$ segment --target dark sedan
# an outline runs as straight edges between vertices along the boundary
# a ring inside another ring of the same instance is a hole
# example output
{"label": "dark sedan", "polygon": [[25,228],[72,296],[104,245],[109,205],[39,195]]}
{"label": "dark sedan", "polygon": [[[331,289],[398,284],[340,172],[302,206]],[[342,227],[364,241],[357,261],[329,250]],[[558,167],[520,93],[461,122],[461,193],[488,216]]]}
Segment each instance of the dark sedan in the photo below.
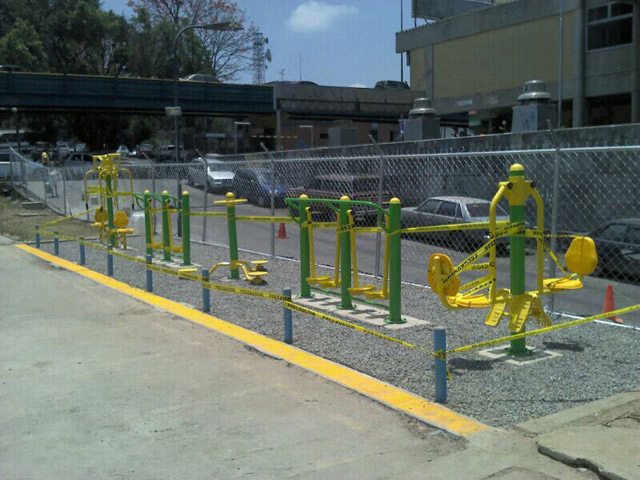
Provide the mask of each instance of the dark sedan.
{"label": "dark sedan", "polygon": [[597,273],[606,275],[607,274],[628,278],[640,278],[640,218],[628,218],[612,220],[600,226],[587,235],[595,241],[598,257]]}

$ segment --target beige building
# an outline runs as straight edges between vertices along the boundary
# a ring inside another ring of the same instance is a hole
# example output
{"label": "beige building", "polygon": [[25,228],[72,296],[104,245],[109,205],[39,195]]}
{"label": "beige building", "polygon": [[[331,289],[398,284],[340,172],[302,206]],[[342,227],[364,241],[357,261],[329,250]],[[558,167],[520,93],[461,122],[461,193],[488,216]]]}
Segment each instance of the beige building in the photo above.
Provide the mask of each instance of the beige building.
{"label": "beige building", "polygon": [[[557,101],[561,85],[563,113],[561,125],[565,127],[640,122],[640,0],[519,0],[495,5],[485,5],[482,9],[446,18],[396,34],[396,51],[407,53],[412,89],[422,91],[433,100],[433,104],[444,123],[468,122],[482,131],[495,131],[504,119],[510,122],[512,111],[525,81],[537,79],[545,81],[553,102]],[[413,14],[424,17],[435,0],[413,0]]]}

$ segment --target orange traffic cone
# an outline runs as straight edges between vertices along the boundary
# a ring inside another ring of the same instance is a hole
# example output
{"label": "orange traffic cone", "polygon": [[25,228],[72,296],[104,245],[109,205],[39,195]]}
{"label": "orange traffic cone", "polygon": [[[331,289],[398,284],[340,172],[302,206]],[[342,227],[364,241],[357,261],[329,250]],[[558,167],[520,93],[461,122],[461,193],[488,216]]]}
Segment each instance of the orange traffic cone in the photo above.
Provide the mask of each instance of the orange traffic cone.
{"label": "orange traffic cone", "polygon": [[[612,285],[608,285],[606,291],[604,306],[603,305],[602,313],[610,312],[615,310],[614,301],[613,289]],[[611,316],[607,318],[617,323],[624,323],[624,320],[615,316]]]}
{"label": "orange traffic cone", "polygon": [[284,222],[281,222],[279,228],[278,233],[276,238],[281,239],[286,239],[290,238],[287,236],[285,225]]}

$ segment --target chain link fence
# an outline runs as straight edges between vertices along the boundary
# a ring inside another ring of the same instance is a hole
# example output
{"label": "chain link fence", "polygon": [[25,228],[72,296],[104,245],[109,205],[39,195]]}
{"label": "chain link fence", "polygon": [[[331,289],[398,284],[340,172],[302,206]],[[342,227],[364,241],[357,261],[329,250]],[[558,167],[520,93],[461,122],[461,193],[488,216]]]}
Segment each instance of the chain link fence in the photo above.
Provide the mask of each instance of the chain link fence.
{"label": "chain link fence", "polygon": [[[601,311],[606,285],[613,282],[622,307],[640,299],[640,192],[636,184],[640,175],[640,146],[576,148],[554,148],[474,152],[434,151],[432,142],[428,152],[418,144],[392,144],[231,156],[197,160],[188,164],[168,164],[132,161],[122,162],[133,174],[135,191],[167,192],[177,197],[184,189],[190,193],[192,210],[198,211],[223,210],[223,206],[212,205],[229,191],[249,202],[238,207],[237,215],[288,215],[283,199],[304,193],[313,198],[339,198],[344,194],[355,200],[367,200],[384,206],[393,196],[401,198],[403,227],[483,221],[488,221],[489,202],[495,194],[500,181],[507,181],[509,168],[514,163],[523,164],[528,179],[533,180],[544,201],[545,230],[554,234],[590,233],[596,240],[599,258],[598,272],[585,280],[585,288],[578,292],[558,295],[550,307],[556,311],[583,315]],[[11,169],[14,185],[64,215],[77,213],[84,208],[82,176],[90,165],[47,168],[13,153]],[[457,264],[487,240],[488,230],[434,234],[404,235],[403,240],[403,280],[425,285],[428,257],[435,252],[445,252]],[[289,224],[283,237],[282,226],[259,222],[240,222],[237,228],[240,249],[298,259],[298,228]],[[357,235],[358,266],[362,272],[380,276],[384,255],[384,238],[379,234]],[[191,239],[221,245],[227,245],[227,223],[221,218],[193,217]],[[329,230],[314,230],[315,263],[335,268],[336,232]],[[498,265],[499,284],[507,287],[509,277],[508,250],[506,241]],[[527,258],[527,289],[535,288],[536,262],[532,240]],[[376,225],[375,211],[354,210],[355,223],[362,225]],[[571,238],[552,238],[549,242],[561,261]],[[536,204],[531,198],[526,205],[526,222],[532,227],[536,225]],[[334,220],[332,213],[312,204],[313,217],[320,220]],[[499,215],[508,217],[508,204],[504,199],[499,206]],[[545,276],[556,275],[554,262],[547,262]]]}

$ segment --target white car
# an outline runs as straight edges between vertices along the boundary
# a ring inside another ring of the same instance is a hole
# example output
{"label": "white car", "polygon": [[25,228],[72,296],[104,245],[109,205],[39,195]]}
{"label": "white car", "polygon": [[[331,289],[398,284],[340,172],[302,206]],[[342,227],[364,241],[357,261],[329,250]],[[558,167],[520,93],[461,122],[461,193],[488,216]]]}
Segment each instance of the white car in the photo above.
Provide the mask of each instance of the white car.
{"label": "white car", "polygon": [[126,158],[127,157],[131,156],[131,153],[127,146],[121,145],[120,145],[116,151],[116,153],[120,154],[121,156]]}
{"label": "white car", "polygon": [[[205,186],[205,181],[208,186],[209,191],[217,193],[224,193],[232,191],[233,186],[234,172],[228,170],[224,170],[224,162],[213,158],[213,155],[206,155],[206,160],[201,157],[193,159],[187,170],[187,184],[192,185]],[[205,162],[207,172],[205,180]]]}

